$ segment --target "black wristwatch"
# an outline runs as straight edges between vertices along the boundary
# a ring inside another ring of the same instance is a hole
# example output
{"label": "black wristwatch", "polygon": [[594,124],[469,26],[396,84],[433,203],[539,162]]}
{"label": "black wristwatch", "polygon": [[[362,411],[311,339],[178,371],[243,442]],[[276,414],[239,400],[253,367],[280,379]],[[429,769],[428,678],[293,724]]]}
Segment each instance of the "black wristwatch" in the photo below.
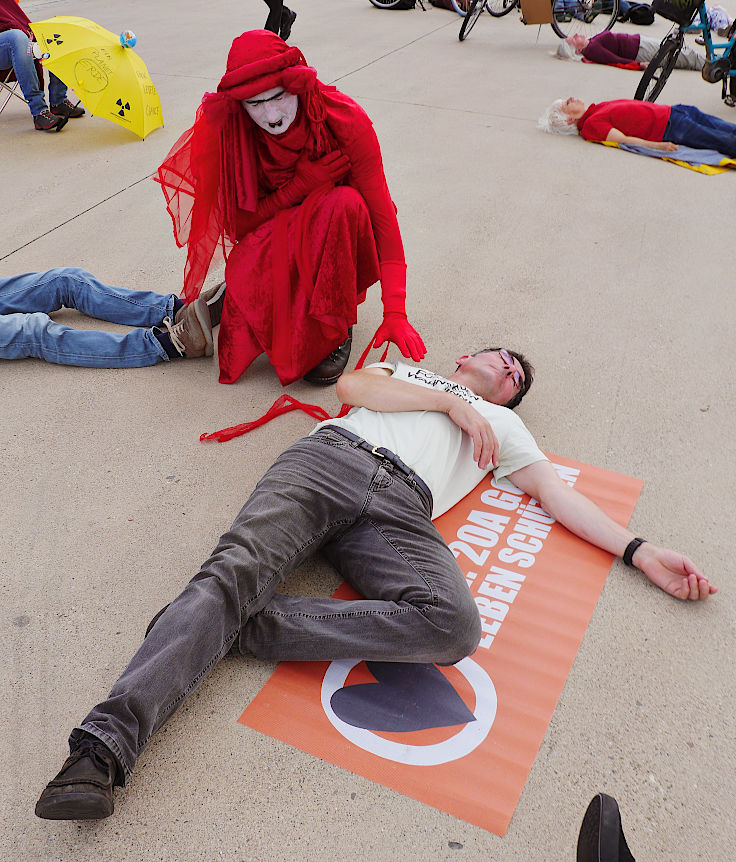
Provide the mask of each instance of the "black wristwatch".
{"label": "black wristwatch", "polygon": [[634,566],[632,558],[637,549],[647,541],[645,539],[637,537],[632,540],[627,546],[622,556],[624,562],[630,566]]}

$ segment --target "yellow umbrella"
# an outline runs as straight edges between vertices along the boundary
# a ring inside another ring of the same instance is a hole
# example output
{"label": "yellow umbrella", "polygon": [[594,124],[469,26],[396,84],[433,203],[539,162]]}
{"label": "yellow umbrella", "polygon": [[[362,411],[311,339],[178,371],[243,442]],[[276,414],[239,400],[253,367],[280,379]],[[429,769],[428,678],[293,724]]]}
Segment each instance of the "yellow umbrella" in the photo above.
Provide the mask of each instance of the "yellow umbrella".
{"label": "yellow umbrella", "polygon": [[124,41],[134,45],[135,39],[131,34],[116,35],[88,19],[71,16],[57,16],[46,20],[30,24],[42,52],[43,64],[75,92],[90,113],[110,120],[129,129],[142,138],[154,129],[163,125],[161,105],[156,89],[141,58],[129,47],[124,46]]}

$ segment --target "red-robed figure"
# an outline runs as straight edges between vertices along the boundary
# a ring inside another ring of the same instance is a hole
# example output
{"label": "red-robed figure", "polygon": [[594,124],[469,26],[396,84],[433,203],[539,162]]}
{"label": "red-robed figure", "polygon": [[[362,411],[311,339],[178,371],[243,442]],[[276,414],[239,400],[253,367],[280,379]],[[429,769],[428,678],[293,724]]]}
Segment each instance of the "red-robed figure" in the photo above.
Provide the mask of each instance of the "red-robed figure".
{"label": "red-robed figure", "polygon": [[226,291],[219,337],[220,382],[234,383],[260,353],[266,352],[283,386],[305,375],[311,383],[333,383],[346,365],[350,347],[350,331],[369,286],[381,279],[384,316],[373,343],[394,342],[405,356],[420,361],[427,352],[421,338],[408,321],[405,310],[406,266],[396,212],[385,179],[379,145],[369,117],[355,101],[320,81],[299,50],[270,31],[250,31],[233,40],[226,71],[215,93],[205,94],[193,127],[178,140],[155,176],[163,187],[178,246],[188,245],[183,296],[189,302],[198,296],[216,250],[226,256]]}

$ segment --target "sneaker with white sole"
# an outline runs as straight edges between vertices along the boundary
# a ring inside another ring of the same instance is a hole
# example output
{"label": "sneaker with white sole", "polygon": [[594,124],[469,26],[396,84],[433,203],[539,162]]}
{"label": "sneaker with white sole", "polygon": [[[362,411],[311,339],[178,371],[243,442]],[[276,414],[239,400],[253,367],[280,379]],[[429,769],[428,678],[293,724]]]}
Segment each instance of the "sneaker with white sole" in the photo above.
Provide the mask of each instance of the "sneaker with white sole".
{"label": "sneaker with white sole", "polygon": [[192,358],[204,356],[212,356],[214,352],[210,314],[207,304],[203,299],[198,299],[183,307],[176,316],[176,322],[172,322],[169,317],[164,318],[163,325],[167,331],[173,346],[181,357]]}

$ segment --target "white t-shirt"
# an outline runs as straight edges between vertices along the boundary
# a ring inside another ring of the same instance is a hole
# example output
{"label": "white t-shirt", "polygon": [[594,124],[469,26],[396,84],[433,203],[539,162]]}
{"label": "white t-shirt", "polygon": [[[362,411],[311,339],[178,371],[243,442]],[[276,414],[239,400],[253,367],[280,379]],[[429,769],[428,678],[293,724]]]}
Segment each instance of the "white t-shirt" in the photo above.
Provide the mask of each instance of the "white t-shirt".
{"label": "white t-shirt", "polygon": [[[375,446],[387,448],[396,454],[424,480],[433,495],[433,518],[438,517],[469,493],[490,470],[480,470],[473,458],[473,441],[445,413],[434,411],[380,412],[361,407],[354,408],[342,419],[331,419],[319,424],[312,433],[325,425],[342,426]],[[398,379],[430,388],[438,388],[456,395],[468,402],[489,421],[499,443],[499,464],[492,472],[497,480],[534,462],[546,459],[520,418],[511,409],[486,402],[466,387],[446,379],[430,371],[399,363],[376,363],[374,367],[386,367]]]}

